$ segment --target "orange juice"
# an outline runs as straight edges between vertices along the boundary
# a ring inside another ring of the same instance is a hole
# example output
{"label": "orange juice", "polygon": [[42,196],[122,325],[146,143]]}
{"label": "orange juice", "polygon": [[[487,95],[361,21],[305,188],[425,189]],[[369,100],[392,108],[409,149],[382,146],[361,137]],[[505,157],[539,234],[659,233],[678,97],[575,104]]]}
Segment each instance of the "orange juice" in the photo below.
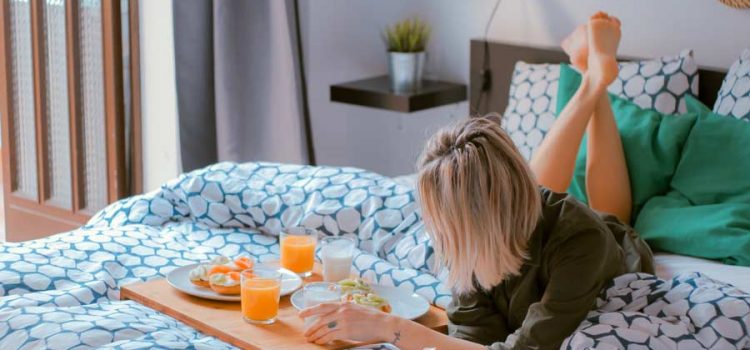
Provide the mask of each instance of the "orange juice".
{"label": "orange juice", "polygon": [[273,323],[278,313],[280,293],[280,282],[278,279],[250,278],[244,280],[241,285],[241,308],[243,317],[248,321],[255,323]]}
{"label": "orange juice", "polygon": [[281,261],[281,266],[298,274],[305,276],[310,274],[313,268],[316,242],[316,237],[311,235],[283,235],[281,239],[280,249]]}

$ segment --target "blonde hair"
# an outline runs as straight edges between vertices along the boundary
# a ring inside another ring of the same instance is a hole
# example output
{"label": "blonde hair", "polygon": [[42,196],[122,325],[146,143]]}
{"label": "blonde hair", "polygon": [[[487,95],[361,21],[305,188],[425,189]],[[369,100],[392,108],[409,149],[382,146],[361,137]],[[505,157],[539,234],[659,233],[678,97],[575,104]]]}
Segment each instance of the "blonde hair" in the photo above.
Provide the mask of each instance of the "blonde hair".
{"label": "blonde hair", "polygon": [[500,127],[500,117],[496,115],[464,119],[456,125],[437,132],[428,142],[420,160],[417,188],[425,223],[434,245],[438,266],[448,268],[448,282],[458,294],[472,292],[478,287],[488,291],[509,276],[518,274],[527,256],[527,244],[541,214],[541,199],[537,184],[525,160],[518,151],[510,138]]}

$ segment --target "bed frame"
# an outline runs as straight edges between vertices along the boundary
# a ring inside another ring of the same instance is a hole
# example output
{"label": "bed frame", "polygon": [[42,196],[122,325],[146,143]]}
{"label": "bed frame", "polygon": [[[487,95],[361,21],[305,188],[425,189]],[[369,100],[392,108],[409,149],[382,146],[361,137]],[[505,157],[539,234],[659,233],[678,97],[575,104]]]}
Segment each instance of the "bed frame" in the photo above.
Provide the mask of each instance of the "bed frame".
{"label": "bed frame", "polygon": [[[507,105],[511,78],[516,62],[520,60],[530,63],[557,63],[568,62],[567,56],[558,48],[546,48],[525,46],[480,40],[472,40],[470,51],[470,83],[469,108],[471,114],[484,114],[490,112],[496,112],[503,113]],[[704,68],[699,68],[699,99],[708,106],[712,108],[726,72],[721,70]],[[483,74],[485,51],[486,45],[489,58],[487,62],[490,78],[489,85],[482,96]],[[621,57],[625,60],[632,60],[636,58]]]}

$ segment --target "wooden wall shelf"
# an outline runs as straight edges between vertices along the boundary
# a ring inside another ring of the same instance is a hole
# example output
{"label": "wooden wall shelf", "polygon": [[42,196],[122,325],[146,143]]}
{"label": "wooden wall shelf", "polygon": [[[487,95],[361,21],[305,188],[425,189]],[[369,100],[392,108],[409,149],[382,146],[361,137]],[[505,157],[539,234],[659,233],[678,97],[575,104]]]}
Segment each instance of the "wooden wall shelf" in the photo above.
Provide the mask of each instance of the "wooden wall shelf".
{"label": "wooden wall shelf", "polygon": [[425,80],[421,89],[412,93],[397,94],[391,91],[388,75],[332,85],[330,89],[330,97],[331,101],[391,110],[401,112],[412,112],[467,100],[467,85],[441,81]]}

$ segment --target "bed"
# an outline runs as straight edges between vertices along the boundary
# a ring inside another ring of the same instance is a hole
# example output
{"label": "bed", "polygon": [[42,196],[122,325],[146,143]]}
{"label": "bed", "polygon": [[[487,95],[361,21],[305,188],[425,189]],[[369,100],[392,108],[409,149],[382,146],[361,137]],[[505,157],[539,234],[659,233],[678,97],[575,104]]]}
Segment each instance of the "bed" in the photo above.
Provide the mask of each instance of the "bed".
{"label": "bed", "polygon": [[219,163],[181,176],[165,184],[158,190],[119,201],[102,210],[80,229],[33,241],[0,244],[0,349],[76,349],[99,348],[134,349],[234,349],[230,345],[204,335],[172,318],[134,302],[119,300],[119,287],[128,283],[163,277],[175,268],[207,260],[216,255],[235,256],[245,252],[261,262],[278,259],[278,235],[282,228],[302,225],[314,228],[328,235],[344,235],[356,238],[358,250],[353,263],[360,276],[417,293],[434,304],[445,307],[451,298],[449,291],[430,268],[432,252],[417,209],[412,189],[398,184],[386,177],[356,168],[319,167],[266,163]]}
{"label": "bed", "polygon": [[[709,348],[733,349],[750,347],[750,318],[747,295],[750,290],[750,267],[724,265],[714,261],[660,252],[655,252],[656,276],[621,276],[598,298],[596,310],[592,311],[578,329],[563,343],[563,348],[587,349],[592,348],[694,349]],[[518,61],[534,64],[567,62],[567,57],[560,49],[533,47],[477,40],[472,40],[471,45],[470,94],[469,102],[473,113],[504,112],[508,106],[515,66]],[[698,67],[698,99],[708,106],[713,106],[727,71]],[[403,182],[413,181],[413,176],[398,179]],[[634,58],[621,57],[621,61],[638,60]]]}
{"label": "bed", "polygon": [[[452,300],[443,275],[435,272],[433,252],[415,200],[412,176],[393,179],[360,169],[344,167],[320,167],[267,163],[220,163],[182,175],[164,184],[159,190],[114,202],[77,230],[34,241],[0,244],[0,349],[234,349],[231,345],[200,333],[177,320],[134,302],[119,300],[119,287],[128,283],[160,278],[177,267],[203,261],[215,255],[249,254],[261,262],[279,258],[278,233],[285,227],[304,225],[328,235],[343,235],[355,238],[358,247],[353,266],[360,276],[419,294],[436,305],[444,307]],[[572,349],[601,348],[745,348],[750,346],[750,298],[747,274],[750,268],[730,267],[697,259],[664,255],[657,257],[659,276],[631,273],[617,278],[602,292],[593,311],[563,346]],[[493,58],[491,87],[487,96],[503,96],[503,77],[516,59],[561,59],[558,51],[489,43]],[[477,80],[484,44],[472,41],[472,98],[479,90]],[[484,98],[482,110],[502,110],[502,98]]]}
{"label": "bed", "polygon": [[[471,40],[470,94],[469,100],[480,114],[495,111],[503,111],[507,108],[510,84],[515,64],[518,60],[530,63],[560,63],[567,62],[567,56],[557,48],[545,48],[477,40]],[[703,259],[688,257],[665,253],[656,252],[656,272],[658,277],[668,279],[685,272],[700,272],[710,277],[730,283],[750,293],[750,267],[732,266]],[[701,67],[697,70],[699,75],[698,98],[708,106],[713,106],[725,75],[725,70]],[[483,72],[487,70],[491,71],[489,88],[482,91]],[[405,176],[398,179],[406,184],[413,180],[413,176]],[[633,60],[637,58],[622,56],[621,60]]]}

